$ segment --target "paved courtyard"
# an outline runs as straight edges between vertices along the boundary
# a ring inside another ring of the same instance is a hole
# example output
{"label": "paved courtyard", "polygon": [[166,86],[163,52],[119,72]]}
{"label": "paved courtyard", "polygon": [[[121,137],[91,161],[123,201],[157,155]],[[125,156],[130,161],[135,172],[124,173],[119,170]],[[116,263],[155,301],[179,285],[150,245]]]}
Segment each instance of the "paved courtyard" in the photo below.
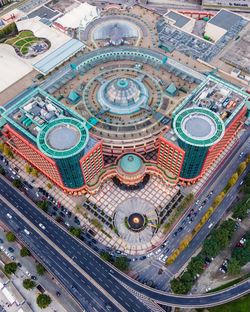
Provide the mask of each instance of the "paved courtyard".
{"label": "paved courtyard", "polygon": [[177,192],[179,188],[178,186],[168,186],[164,185],[160,178],[155,176],[151,176],[149,181],[143,189],[129,191],[123,190],[116,186],[112,180],[107,181],[102,187],[98,193],[94,195],[87,195],[88,199],[99,206],[104,210],[107,215],[112,216],[118,206],[125,200],[132,197],[137,197],[143,199],[145,199],[149,202],[158,210],[162,207],[165,207],[166,205]]}

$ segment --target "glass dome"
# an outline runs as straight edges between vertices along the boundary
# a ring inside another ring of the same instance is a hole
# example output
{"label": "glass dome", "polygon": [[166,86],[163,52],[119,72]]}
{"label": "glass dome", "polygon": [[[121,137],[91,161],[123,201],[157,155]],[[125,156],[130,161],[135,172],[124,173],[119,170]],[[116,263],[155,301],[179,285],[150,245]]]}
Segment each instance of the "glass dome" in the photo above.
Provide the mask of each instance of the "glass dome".
{"label": "glass dome", "polygon": [[104,109],[116,114],[129,114],[141,110],[139,109],[147,105],[149,95],[147,89],[142,81],[136,79],[125,77],[121,78],[117,78],[104,82],[100,88],[98,92],[97,97],[99,103]]}

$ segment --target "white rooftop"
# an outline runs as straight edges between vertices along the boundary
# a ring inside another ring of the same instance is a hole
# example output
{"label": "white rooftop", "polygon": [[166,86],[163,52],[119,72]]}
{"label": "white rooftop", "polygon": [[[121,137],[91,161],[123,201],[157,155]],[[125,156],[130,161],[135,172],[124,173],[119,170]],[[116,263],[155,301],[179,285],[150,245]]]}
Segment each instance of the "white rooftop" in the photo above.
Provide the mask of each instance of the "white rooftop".
{"label": "white rooftop", "polygon": [[99,16],[98,13],[96,6],[91,5],[86,2],[81,4],[67,13],[63,16],[56,20],[56,24],[57,22],[65,28],[74,28],[72,29],[78,28],[80,24],[82,26],[81,27],[85,28],[87,24],[91,22],[94,19]]}
{"label": "white rooftop", "polygon": [[17,55],[14,49],[14,48],[7,44],[0,44],[0,67],[1,71],[0,76],[0,92],[1,92],[29,73],[33,70],[31,65],[27,63],[25,59],[23,59]]}

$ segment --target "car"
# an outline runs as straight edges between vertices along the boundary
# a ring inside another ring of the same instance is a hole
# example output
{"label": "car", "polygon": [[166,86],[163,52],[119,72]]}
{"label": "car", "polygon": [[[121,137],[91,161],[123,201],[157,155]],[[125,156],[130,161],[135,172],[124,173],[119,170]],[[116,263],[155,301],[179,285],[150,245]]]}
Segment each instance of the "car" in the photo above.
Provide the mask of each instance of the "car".
{"label": "car", "polygon": [[167,262],[166,261],[168,257],[169,256],[165,254],[163,258],[162,259],[163,262]]}
{"label": "car", "polygon": [[181,224],[184,225],[188,222],[184,219]]}
{"label": "car", "polygon": [[0,238],[0,244],[3,244],[4,243],[3,239]]}
{"label": "car", "polygon": [[202,203],[203,207],[207,202],[206,198]]}
{"label": "car", "polygon": [[30,235],[30,232],[26,229],[24,229],[24,232],[28,235]]}
{"label": "car", "polygon": [[146,256],[142,256],[141,255],[140,260],[142,260],[146,259]]}
{"label": "car", "polygon": [[31,279],[33,280],[37,280],[37,277],[35,275],[31,275]]}
{"label": "car", "polygon": [[194,211],[193,207],[190,211],[190,213],[193,213]]}
{"label": "car", "polygon": [[68,227],[70,227],[70,224],[67,222],[65,222],[65,225]]}
{"label": "car", "polygon": [[195,204],[198,205],[200,202],[200,200],[198,199]]}
{"label": "car", "polygon": [[211,223],[210,223],[208,227],[209,229],[213,226],[213,222]]}
{"label": "car", "polygon": [[151,251],[149,254],[148,253],[146,257],[148,258],[154,255],[153,251],[152,253]]}
{"label": "car", "polygon": [[178,235],[178,231],[175,231],[173,234],[174,237]]}
{"label": "car", "polygon": [[41,223],[39,223],[39,227],[43,229],[44,230],[47,228]]}
{"label": "car", "polygon": [[162,261],[162,260],[164,256],[164,254],[161,254],[158,259],[158,260]]}
{"label": "car", "polygon": [[160,248],[159,249],[155,251],[155,255],[161,254],[159,253],[163,250]]}
{"label": "car", "polygon": [[178,232],[181,232],[183,229],[183,227],[179,227],[178,230]]}
{"label": "car", "polygon": [[63,218],[65,218],[66,215],[61,211],[60,210],[59,215]]}
{"label": "car", "polygon": [[198,209],[199,211],[202,210],[203,206],[202,204]]}
{"label": "car", "polygon": [[239,156],[241,158],[244,156],[244,152],[241,152]]}
{"label": "car", "polygon": [[17,265],[20,269],[22,266],[23,265],[19,262],[17,262]]}
{"label": "car", "polygon": [[17,259],[12,255],[10,256],[11,260],[15,261],[13,260]]}
{"label": "car", "polygon": [[198,212],[194,212],[194,217],[197,216]]}
{"label": "car", "polygon": [[62,295],[61,294],[58,290],[56,293],[56,297],[57,295],[58,297]]}
{"label": "car", "polygon": [[10,219],[12,219],[12,215],[9,213],[7,213],[6,216]]}
{"label": "car", "polygon": [[15,250],[13,249],[15,248],[9,247],[8,246],[8,251],[12,253],[14,253]]}
{"label": "car", "polygon": [[31,273],[29,271],[25,271],[25,273],[27,276],[31,277]]}
{"label": "car", "polygon": [[0,246],[0,250],[3,251],[5,248],[2,246]]}

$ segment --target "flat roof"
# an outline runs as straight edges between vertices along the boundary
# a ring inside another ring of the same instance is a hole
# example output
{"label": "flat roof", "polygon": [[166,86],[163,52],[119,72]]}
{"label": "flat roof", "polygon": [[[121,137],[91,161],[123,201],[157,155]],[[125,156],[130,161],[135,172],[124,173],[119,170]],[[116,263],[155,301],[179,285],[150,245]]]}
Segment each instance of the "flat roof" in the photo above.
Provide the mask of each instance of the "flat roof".
{"label": "flat roof", "polygon": [[1,70],[0,77],[0,92],[1,92],[6,89],[13,84],[31,72],[32,72],[33,69],[31,65],[27,63],[25,59],[23,59],[17,55],[13,47],[7,44],[0,44],[0,66]]}
{"label": "flat roof", "polygon": [[71,125],[66,124],[62,124],[55,127],[49,131],[46,138],[47,142],[47,144],[51,146],[53,149],[58,150],[67,150],[71,148],[76,145],[79,140],[80,136],[80,131],[75,127]]}
{"label": "flat roof", "polygon": [[52,19],[58,15],[61,14],[59,11],[52,10],[52,9],[46,6],[42,6],[28,14],[28,18],[38,17],[43,18]]}
{"label": "flat roof", "polygon": [[187,108],[179,112],[175,117],[173,121],[173,127],[175,132],[179,139],[191,145],[198,146],[210,146],[215,144],[220,141],[224,134],[225,130],[225,126],[223,120],[213,112],[207,108],[191,107],[192,108]]}
{"label": "flat roof", "polygon": [[94,18],[98,17],[98,12],[96,6],[94,6],[86,2],[82,3],[78,6],[74,8],[63,16],[57,19],[56,22],[66,28],[77,28],[81,25],[84,29],[87,25],[87,24],[91,22]]}
{"label": "flat roof", "polygon": [[74,118],[69,118],[65,117],[56,119],[47,124],[38,134],[37,140],[37,144],[40,150],[46,155],[53,158],[65,158],[70,157],[77,154],[84,149],[87,144],[89,137],[89,133],[86,127],[85,122]]}
{"label": "flat roof", "polygon": [[76,39],[71,39],[65,43],[48,55],[41,60],[34,64],[34,68],[45,75],[61,64],[72,56],[80,50],[84,48],[85,45],[80,41]]}
{"label": "flat roof", "polygon": [[181,28],[185,25],[190,21],[190,18],[187,17],[183,15],[173,11],[169,11],[171,12],[166,13],[164,16],[171,19],[175,21],[175,26]]}
{"label": "flat roof", "polygon": [[215,25],[228,31],[230,29],[236,24],[237,24],[244,18],[239,15],[235,13],[225,10],[221,10],[221,11],[209,20],[208,23],[214,24]]}

